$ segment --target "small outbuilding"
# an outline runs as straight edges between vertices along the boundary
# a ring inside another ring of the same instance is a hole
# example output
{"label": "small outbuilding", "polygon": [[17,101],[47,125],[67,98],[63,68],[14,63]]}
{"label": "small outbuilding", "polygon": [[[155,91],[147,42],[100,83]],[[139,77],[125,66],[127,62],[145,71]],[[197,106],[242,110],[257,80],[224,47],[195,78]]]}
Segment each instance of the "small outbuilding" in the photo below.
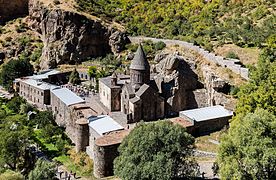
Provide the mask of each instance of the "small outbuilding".
{"label": "small outbuilding", "polygon": [[182,111],[179,114],[180,117],[191,122],[194,126],[194,133],[195,135],[199,135],[211,133],[220,130],[224,127],[229,125],[229,121],[232,117],[233,116],[233,112],[226,109],[222,106],[221,105],[217,105],[215,106],[207,107]]}

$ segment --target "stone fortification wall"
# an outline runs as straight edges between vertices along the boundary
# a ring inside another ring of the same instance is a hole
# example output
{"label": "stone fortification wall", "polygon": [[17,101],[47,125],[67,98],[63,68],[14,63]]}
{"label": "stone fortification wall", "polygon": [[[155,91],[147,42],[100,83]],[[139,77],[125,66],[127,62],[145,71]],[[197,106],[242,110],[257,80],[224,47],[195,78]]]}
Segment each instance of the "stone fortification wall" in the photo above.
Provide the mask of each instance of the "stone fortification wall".
{"label": "stone fortification wall", "polygon": [[238,59],[225,59],[224,57],[218,56],[198,46],[194,45],[191,43],[186,42],[178,40],[161,39],[145,37],[138,36],[140,37],[129,37],[130,41],[133,43],[138,43],[145,40],[150,40],[154,42],[158,42],[161,41],[165,43],[167,45],[177,45],[180,47],[187,48],[185,49],[190,49],[196,52],[200,55],[205,59],[210,62],[215,63],[223,67],[227,68],[231,70],[235,73],[240,75],[243,78],[247,80],[249,79],[249,71],[247,68],[241,67],[243,66],[239,64],[238,65],[239,61]]}
{"label": "stone fortification wall", "polygon": [[118,150],[117,150],[120,144],[115,144],[107,146],[99,146],[96,144],[95,143],[94,150],[94,157],[93,162],[94,160],[94,176],[98,178],[106,177],[108,176],[112,176],[113,174],[113,162],[115,158],[119,155]]}
{"label": "stone fortification wall", "polygon": [[76,147],[76,151],[79,152],[84,151],[86,150],[86,146],[90,145],[89,144],[89,128],[87,119],[83,118],[84,119],[80,119],[75,123],[77,124],[76,127],[76,143],[75,141]]}
{"label": "stone fortification wall", "polygon": [[28,4],[29,0],[0,0],[0,24],[4,23],[4,22],[20,16],[23,16],[28,14]]}

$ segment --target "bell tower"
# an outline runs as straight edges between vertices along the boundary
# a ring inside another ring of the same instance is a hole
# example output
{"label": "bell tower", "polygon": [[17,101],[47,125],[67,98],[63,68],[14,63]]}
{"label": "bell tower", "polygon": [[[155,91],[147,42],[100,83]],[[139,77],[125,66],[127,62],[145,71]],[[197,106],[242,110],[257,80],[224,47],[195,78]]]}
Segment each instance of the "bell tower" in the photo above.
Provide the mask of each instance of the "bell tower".
{"label": "bell tower", "polygon": [[139,44],[139,46],[131,63],[130,68],[130,75],[131,83],[135,88],[136,89],[140,87],[141,85],[145,84],[149,84],[150,80],[150,66],[143,49],[141,44]]}

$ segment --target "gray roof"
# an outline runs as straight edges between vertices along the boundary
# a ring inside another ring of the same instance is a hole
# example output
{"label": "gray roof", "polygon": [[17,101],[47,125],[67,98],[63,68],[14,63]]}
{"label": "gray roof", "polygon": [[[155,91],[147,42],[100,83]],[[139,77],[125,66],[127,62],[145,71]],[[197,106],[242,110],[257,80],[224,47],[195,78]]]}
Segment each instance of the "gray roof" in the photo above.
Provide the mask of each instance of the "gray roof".
{"label": "gray roof", "polygon": [[204,121],[212,119],[220,118],[225,117],[231,117],[233,114],[233,112],[226,109],[222,106],[218,105],[214,106],[195,109],[183,111],[180,112],[180,117],[182,116],[187,117],[190,119],[194,120],[198,122],[200,121]]}
{"label": "gray roof", "polygon": [[63,102],[68,106],[75,104],[82,103],[86,102],[82,99],[82,98],[78,96],[73,92],[66,88],[54,88],[56,89],[52,89],[51,92],[56,96]]}
{"label": "gray roof", "polygon": [[139,97],[135,96],[135,97],[130,99],[129,101],[134,104],[135,103],[139,101],[141,99]]}
{"label": "gray roof", "polygon": [[142,47],[141,44],[140,44],[131,63],[130,68],[130,69],[141,70],[146,70],[150,68],[150,66],[147,60],[146,56]]}
{"label": "gray roof", "polygon": [[110,76],[102,78],[99,79],[99,81],[100,81],[104,84],[110,88],[120,88],[120,86],[113,86],[111,83],[111,81],[112,77]]}
{"label": "gray roof", "polygon": [[146,92],[146,90],[150,88],[150,86],[146,84],[143,84],[136,93],[136,96],[140,97],[141,96]]}
{"label": "gray roof", "polygon": [[42,90],[50,90],[52,88],[58,87],[57,86],[46,83],[39,80],[31,79],[23,79],[20,81],[22,81],[29,85],[39,89]]}
{"label": "gray roof", "polygon": [[134,95],[135,94],[135,90],[133,89],[132,84],[126,83],[125,86],[127,91],[129,95]]}
{"label": "gray roof", "polygon": [[47,79],[49,76],[50,75],[60,74],[61,72],[57,70],[53,69],[49,70],[46,71],[40,72],[41,73],[36,75],[30,76],[28,77],[32,79],[38,79],[36,80],[43,79]]}
{"label": "gray roof", "polygon": [[94,116],[88,118],[89,122],[89,126],[97,132],[98,134],[103,135],[106,133],[118,130],[120,130],[124,129],[123,127],[109,116],[107,115],[101,115],[96,117]]}

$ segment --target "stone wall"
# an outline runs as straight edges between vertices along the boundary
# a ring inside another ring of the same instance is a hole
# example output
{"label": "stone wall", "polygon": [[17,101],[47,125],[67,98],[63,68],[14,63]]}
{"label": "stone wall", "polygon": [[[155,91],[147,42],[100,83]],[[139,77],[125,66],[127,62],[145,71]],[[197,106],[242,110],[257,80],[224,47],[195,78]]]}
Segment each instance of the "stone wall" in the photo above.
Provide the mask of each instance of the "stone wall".
{"label": "stone wall", "polygon": [[76,148],[76,152],[78,152],[85,151],[87,146],[89,145],[89,128],[87,119],[83,118],[85,119],[81,119],[77,120],[76,125],[76,130],[75,128],[76,134],[76,143],[75,141]]}
{"label": "stone wall", "polygon": [[150,40],[156,43],[157,42],[161,41],[165,43],[167,45],[177,45],[184,48],[189,49],[190,49],[196,52],[208,61],[214,63],[215,63],[223,67],[227,68],[231,70],[235,73],[240,75],[243,78],[247,80],[249,79],[249,71],[248,69],[241,66],[238,59],[225,59],[224,57],[218,56],[198,46],[194,45],[191,43],[186,42],[178,40],[161,39],[145,37],[140,36],[138,37],[129,37],[130,41],[133,43],[138,43],[145,40]]}
{"label": "stone wall", "polygon": [[[50,105],[50,90],[48,89],[44,90],[39,88],[37,88],[24,82],[25,81],[20,80],[19,83],[19,95],[26,99],[26,100],[30,101],[35,104],[36,104],[37,107],[43,109],[45,108],[45,105]],[[39,83],[43,83],[41,82],[36,82]]]}
{"label": "stone wall", "polygon": [[0,24],[2,24],[6,21],[11,20],[11,19],[26,15],[28,14],[28,4],[29,0],[0,0]]}
{"label": "stone wall", "polygon": [[94,160],[94,176],[98,178],[102,178],[104,177],[111,176],[114,174],[113,171],[113,162],[114,160],[119,154],[117,149],[120,144],[115,144],[107,146],[99,146],[95,144],[94,149],[94,157],[93,162]]}
{"label": "stone wall", "polygon": [[56,122],[59,126],[66,127],[67,120],[70,118],[70,114],[69,107],[65,104],[56,96],[51,91],[51,105],[52,111],[56,119]]}
{"label": "stone wall", "polygon": [[229,120],[232,118],[230,117],[222,117],[224,118],[220,118],[208,120],[205,121],[195,122],[194,129],[195,129],[194,134],[194,136],[199,136],[215,132],[220,130],[229,125]]}

